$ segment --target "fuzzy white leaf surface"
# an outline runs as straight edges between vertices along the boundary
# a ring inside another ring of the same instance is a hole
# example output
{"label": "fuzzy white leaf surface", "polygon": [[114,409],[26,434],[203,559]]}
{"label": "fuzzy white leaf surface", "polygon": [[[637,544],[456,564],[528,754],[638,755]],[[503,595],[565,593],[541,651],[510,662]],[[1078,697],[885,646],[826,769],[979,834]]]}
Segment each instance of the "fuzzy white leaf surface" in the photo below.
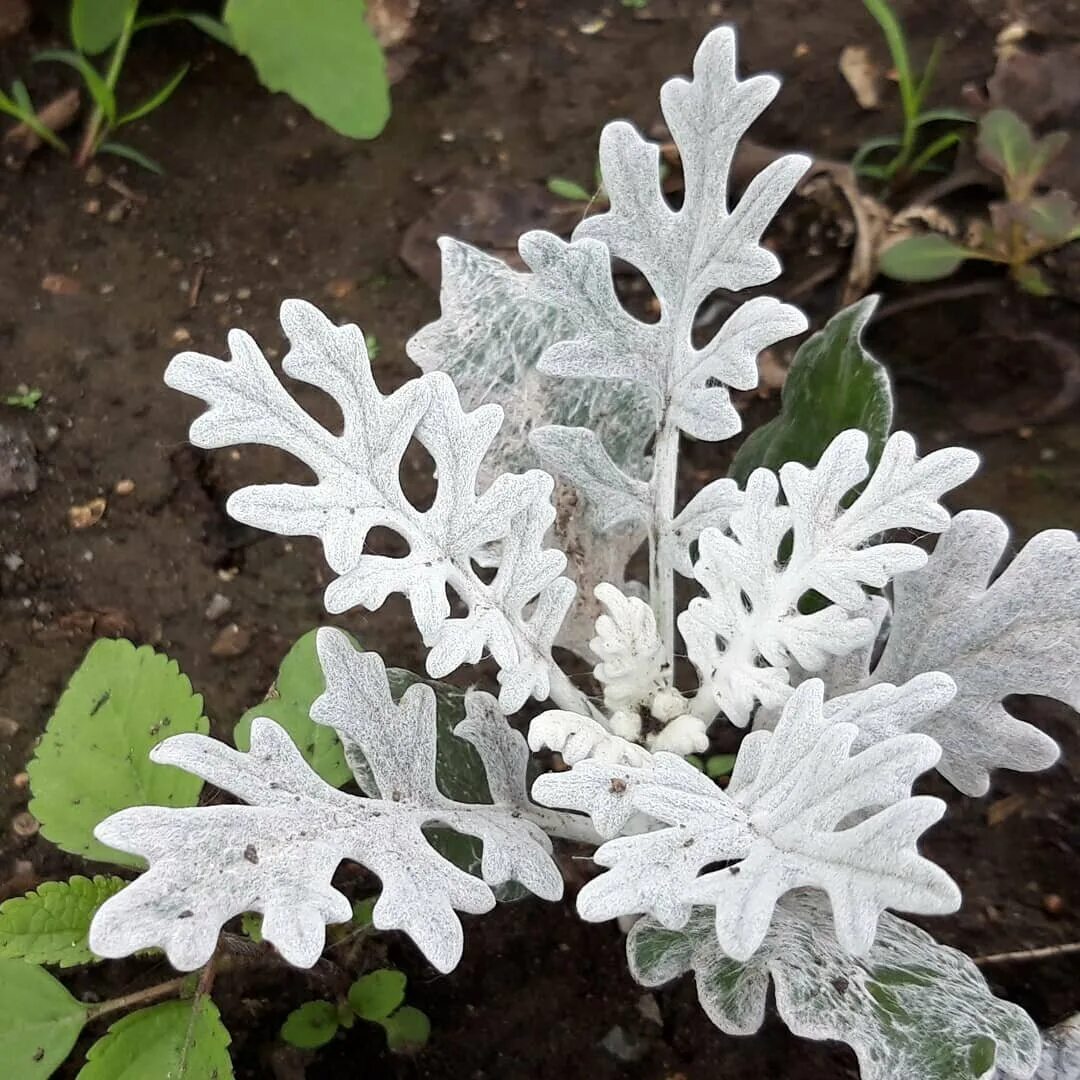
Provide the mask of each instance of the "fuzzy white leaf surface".
{"label": "fuzzy white leaf surface", "polygon": [[[760,468],[750,475],[742,505],[730,515],[730,533],[708,528],[701,535],[694,575],[709,596],[692,600],[677,622],[702,683],[694,711],[710,718],[719,710],[737,726],[745,726],[758,703],[770,710],[781,706],[791,692],[790,671],[796,666],[814,674],[835,658],[870,645],[876,629],[865,613],[866,587],[883,588],[896,574],[925,566],[927,554],[911,543],[877,542],[880,533],[901,527],[932,533],[948,528],[949,514],[937,503],[944,493],[967,479],[978,465],[972,451],[945,448],[918,459],[912,438],[903,432],[892,435],[872,476],[866,459],[867,436],[853,429],[836,437],[813,469],[791,461],[778,474]],[[814,590],[832,603],[808,615],[799,612],[799,600]],[[844,497],[866,480],[866,486],[848,507]],[[781,562],[781,546],[790,535],[791,554]]]}
{"label": "fuzzy white leaf surface", "polygon": [[[524,745],[492,726],[506,723],[488,694],[467,697],[462,734],[477,746],[487,771],[494,804],[459,803],[442,796],[435,781],[436,733],[435,694],[426,684],[412,685],[395,705],[380,657],[355,650],[344,633],[324,627],[316,639],[328,689],[313,705],[312,718],[331,727],[362,753],[380,797],[360,798],[330,787],[310,769],[284,730],[266,717],[253,720],[250,751],[243,754],[210,737],[183,734],[164,741],[151,752],[154,761],[179,767],[243,799],[247,804],[188,808],[134,807],[108,817],[94,831],[104,843],[148,859],[149,869],[97,911],[90,932],[91,949],[112,958],[154,947],[163,948],[174,967],[189,971],[209,961],[224,922],[246,911],[263,913],[263,934],[291,964],[311,967],[323,952],[326,923],[348,921],[352,906],[330,883],[339,863],[347,858],[368,868],[381,879],[381,894],[372,914],[375,927],[406,932],[440,972],[455,968],[463,950],[463,931],[455,910],[482,914],[496,904],[490,886],[515,881],[546,899],[558,899],[563,889],[547,835],[522,812],[531,806],[524,791]],[[434,850],[421,830],[436,823],[483,840],[482,879],[467,874]]]}
{"label": "fuzzy white leaf surface", "polygon": [[[730,403],[728,388],[750,389],[757,384],[757,353],[807,327],[799,310],[763,296],[739,306],[709,342],[697,349],[690,334],[700,305],[716,289],[738,290],[767,283],[779,274],[779,260],[760,244],[762,233],[810,163],[803,155],[783,156],[755,177],[733,210],[728,204],[729,171],[738,140],[775,95],[779,82],[771,76],[737,79],[734,32],[722,27],[707,35],[694,59],[694,79],[671,79],[661,91],[662,110],[682,160],[685,197],[679,210],[673,210],[661,191],[659,148],[623,120],[608,124],[601,135],[600,164],[611,209],[580,222],[569,245],[549,233],[531,232],[520,238],[519,251],[534,273],[540,295],[569,315],[577,333],[547,348],[540,362],[540,370],[566,378],[631,379],[648,393],[658,426],[669,420],[695,438],[725,439],[740,429],[739,417]],[[648,325],[629,315],[618,300],[612,282],[610,261],[612,254],[643,272],[661,305],[659,321]]]}
{"label": "fuzzy white leaf surface", "polygon": [[[281,385],[252,338],[237,330],[229,334],[231,362],[184,352],[171,361],[165,377],[170,386],[206,400],[210,408],[191,425],[191,440],[206,448],[254,441],[284,449],[306,464],[318,478],[316,485],[276,484],[247,487],[229,497],[227,511],[238,521],[284,535],[312,535],[321,539],[328,563],[339,576],[326,590],[327,610],[338,613],[358,605],[375,610],[394,592],[404,593],[430,652],[426,668],[438,678],[490,651],[500,666],[501,700],[508,712],[520,708],[530,695],[546,700],[555,670],[550,649],[575,592],[572,582],[560,575],[566,564],[562,553],[544,548],[544,537],[554,518],[551,477],[539,470],[498,476],[483,492],[477,490],[480,465],[502,421],[502,409],[492,403],[465,413],[449,377],[437,372],[410,382],[386,397],[374,383],[362,333],[353,325],[337,327],[310,304],[294,300],[283,303],[280,321],[292,345],[282,365],[286,374],[319,387],[339,402],[344,420],[343,432],[336,436],[306,413]],[[407,498],[398,480],[402,454],[414,436],[434,459],[439,485],[431,508],[421,512]],[[364,553],[365,537],[376,525],[393,529],[410,545],[402,559]],[[478,550],[499,544],[500,567],[490,584],[479,578],[470,560]],[[449,587],[469,608],[466,618],[450,618]]]}
{"label": "fuzzy white leaf surface", "polygon": [[[986,794],[993,768],[1033,771],[1049,767],[1058,757],[1058,747],[1045,733],[1011,715],[1002,702],[1008,694],[1045,694],[1080,709],[1080,543],[1074,533],[1063,530],[1044,531],[1029,541],[994,580],[1008,544],[1008,529],[997,516],[982,511],[963,511],[939,541],[926,567],[919,573],[901,574],[894,583],[894,610],[887,643],[871,679],[875,682],[899,682],[936,667],[948,672],[958,688],[953,700],[909,730],[925,731],[943,747],[938,770],[961,791],[972,796]],[[902,721],[889,724],[889,732],[905,729]]]}
{"label": "fuzzy white leaf surface", "polygon": [[[561,710],[547,710],[531,720],[528,737],[529,746],[534,751],[549,750],[559,753],[568,765],[574,765],[589,759],[609,763],[633,766],[649,766],[653,756],[644,747],[617,734],[592,718]],[[612,835],[603,829],[601,835]]]}
{"label": "fuzzy white leaf surface", "polygon": [[605,705],[613,711],[624,709],[631,710],[648,703],[665,684],[665,655],[652,610],[643,600],[623,595],[614,585],[601,582],[594,591],[606,611],[597,618],[595,626],[596,633],[589,646],[600,660],[593,671],[603,688]]}
{"label": "fuzzy white leaf surface", "polygon": [[[775,988],[776,1009],[789,1028],[799,1036],[819,1040],[838,1039],[851,1046],[858,1058],[862,1080],[989,1080],[998,1066],[1003,1076],[1041,1079],[1039,1031],[1021,1008],[993,996],[977,967],[962,953],[937,943],[922,930],[888,913],[881,915],[877,937],[871,949],[859,957],[848,953],[836,937],[825,897],[809,891],[796,891],[779,902],[769,933],[757,952],[744,963],[733,959],[717,944],[710,910],[698,907],[682,929],[670,930],[651,918],[639,919],[628,935],[627,952],[631,972],[644,986],[655,987],[693,970],[699,998],[706,1015],[727,1035],[755,1034],[764,1022],[770,978]],[[1045,1080],[1065,1080],[1065,1074],[1048,1072]]]}
{"label": "fuzzy white leaf surface", "polygon": [[[959,907],[959,891],[948,875],[918,854],[916,839],[945,812],[942,800],[909,794],[913,780],[935,763],[941,751],[927,735],[901,735],[852,754],[860,730],[852,724],[837,724],[824,716],[821,680],[803,683],[788,700],[775,732],[756,731],[745,738],[726,792],[678,756],[657,752],[647,766],[619,765],[587,757],[567,772],[542,775],[533,784],[533,799],[543,804],[588,813],[601,836],[615,837],[597,849],[594,861],[611,869],[581,889],[578,912],[590,922],[644,912],[671,929],[684,926],[695,904],[714,907],[716,937],[728,956],[747,959],[766,937],[777,900],[791,890],[811,885],[829,894],[839,943],[850,952],[865,952],[872,943],[879,915],[887,907],[924,914],[949,913]],[[633,813],[645,814],[666,826],[642,835],[617,836]],[[724,870],[705,872],[710,863],[731,862]],[[872,811],[852,826],[850,818]]]}

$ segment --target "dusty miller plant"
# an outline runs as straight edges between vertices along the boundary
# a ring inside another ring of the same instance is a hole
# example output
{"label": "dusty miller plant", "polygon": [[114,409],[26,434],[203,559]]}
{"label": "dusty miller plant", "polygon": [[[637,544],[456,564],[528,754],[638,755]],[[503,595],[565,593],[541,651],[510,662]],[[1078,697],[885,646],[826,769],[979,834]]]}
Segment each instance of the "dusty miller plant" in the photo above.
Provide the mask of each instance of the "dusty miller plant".
{"label": "dusty miller plant", "polygon": [[[945,915],[961,905],[958,885],[918,851],[920,836],[944,814],[943,800],[911,793],[914,780],[933,768],[965,795],[986,794],[992,769],[1042,770],[1058,756],[1053,740],[1008,712],[1002,699],[1021,691],[1078,703],[1080,553],[1072,532],[1040,533],[998,574],[1009,536],[997,516],[974,510],[951,517],[938,501],[977,469],[973,452],[948,448],[922,456],[904,432],[873,448],[862,430],[839,432],[812,466],[795,461],[712,482],[679,507],[675,487],[683,439],[728,440],[741,428],[729,391],[755,386],[757,353],[807,327],[798,309],[762,295],[738,305],[706,344],[694,343],[695,318],[711,293],[761,287],[780,272],[761,235],[809,164],[798,154],[776,160],[730,206],[727,175],[739,138],[777,92],[773,77],[736,78],[734,33],[719,28],[699,48],[692,80],[672,79],[662,90],[663,113],[682,157],[686,196],[676,211],[660,193],[658,148],[623,121],[605,128],[599,149],[610,210],[581,222],[569,243],[543,231],[521,237],[522,273],[454,240],[443,240],[442,316],[409,343],[424,374],[386,396],[376,387],[360,329],[335,325],[307,302],[285,301],[280,319],[291,344],[283,371],[336,399],[344,424],[332,432],[299,407],[247,333],[230,333],[230,361],[184,352],[169,365],[167,384],[209,404],[190,431],[202,448],[261,442],[295,455],[318,482],[245,487],[228,500],[234,519],[275,533],[319,537],[335,577],[324,595],[329,613],[378,608],[394,592],[407,597],[435,678],[490,656],[498,667],[499,696],[472,689],[456,734],[474,745],[486,768],[490,802],[460,802],[442,793],[436,770],[436,694],[421,682],[394,699],[382,659],[326,626],[316,640],[327,687],[310,718],[336,732],[362,795],[330,786],[273,719],[255,719],[246,753],[194,732],[167,739],[151,755],[232,793],[245,805],[127,808],[99,824],[101,842],[145,859],[150,868],[98,910],[89,946],[106,957],[158,947],[183,971],[208,962],[224,922],[245,911],[263,914],[262,935],[296,966],[316,963],[328,924],[349,919],[350,904],[331,882],[341,860],[356,860],[382,881],[373,924],[406,933],[439,971],[450,972],[463,954],[461,913],[485,913],[509,882],[556,901],[564,890],[551,838],[594,844],[598,873],[578,894],[577,911],[589,922],[635,916],[626,947],[633,977],[652,987],[692,971],[704,1010],[725,1033],[750,1034],[762,1024],[770,980],[779,1014],[796,1034],[850,1043],[867,1078],[1032,1077],[1041,1052],[1038,1030],[1019,1008],[994,997],[971,961],[892,912]],[[726,790],[686,762],[718,722],[747,728]],[[659,320],[646,324],[624,310],[613,285],[613,256],[644,274],[660,302]],[[402,454],[415,438],[433,459],[438,491],[426,510],[411,503],[398,481]],[[429,842],[431,825],[483,840],[478,873],[468,873]],[[556,645],[593,657],[601,697],[589,698],[555,662]],[[375,526],[394,530],[409,547],[403,558],[368,553],[364,539]],[[557,751],[569,768],[525,781],[529,750]],[[532,699],[555,705],[531,719],[526,740],[506,719]],[[680,636],[698,679],[691,693],[674,685]],[[648,582],[626,581],[627,560],[647,544]],[[679,613],[675,578],[688,578],[698,595]],[[932,554],[895,536],[941,534]]]}

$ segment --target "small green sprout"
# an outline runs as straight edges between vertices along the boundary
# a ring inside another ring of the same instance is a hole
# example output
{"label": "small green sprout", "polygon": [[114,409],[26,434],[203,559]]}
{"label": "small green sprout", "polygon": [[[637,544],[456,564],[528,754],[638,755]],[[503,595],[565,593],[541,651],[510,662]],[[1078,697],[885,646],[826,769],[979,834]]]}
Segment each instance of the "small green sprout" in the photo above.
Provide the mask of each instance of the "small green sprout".
{"label": "small green sprout", "polygon": [[1,399],[3,403],[8,406],[32,411],[36,409],[43,396],[43,391],[39,388],[30,388],[23,385],[18,387],[15,393],[6,395]]}
{"label": "small green sprout", "polygon": [[852,158],[851,166],[858,175],[883,182],[887,185],[896,185],[933,166],[934,162],[961,141],[961,133],[950,129],[926,142],[923,129],[934,123],[969,123],[972,119],[965,111],[951,108],[924,109],[941,58],[942,46],[940,39],[935,42],[924,69],[918,73],[913,67],[903,27],[887,0],[864,0],[865,7],[877,22],[885,38],[897,76],[903,114],[903,131],[899,134],[876,137],[863,143]]}

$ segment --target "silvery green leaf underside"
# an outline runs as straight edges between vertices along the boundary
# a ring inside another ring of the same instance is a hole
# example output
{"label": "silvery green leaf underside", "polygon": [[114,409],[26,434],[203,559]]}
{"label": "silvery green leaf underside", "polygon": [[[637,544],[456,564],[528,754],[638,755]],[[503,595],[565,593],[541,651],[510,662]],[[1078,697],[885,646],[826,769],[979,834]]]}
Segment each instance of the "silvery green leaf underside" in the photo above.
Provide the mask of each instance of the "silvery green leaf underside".
{"label": "silvery green leaf underside", "polygon": [[[639,919],[627,937],[627,954],[632,975],[647,987],[659,986],[689,971],[694,972],[699,999],[709,1018],[728,1035],[748,1035],[757,1031],[765,1018],[768,987],[772,979],[777,1012],[795,1034],[816,1040],[839,1039],[854,1048],[863,1080],[988,1080],[992,1076],[1031,1078],[1041,1055],[1038,1029],[1020,1008],[993,996],[976,966],[962,953],[937,943],[922,930],[888,913],[881,915],[874,945],[861,957],[849,954],[836,938],[825,897],[809,891],[796,891],[779,902],[766,940],[745,963],[730,958],[717,943],[710,909],[697,907],[683,928],[671,930],[652,918]],[[1046,1080],[1063,1080],[1067,1074],[1050,1073]]]}
{"label": "silvery green leaf underside", "polygon": [[[331,883],[342,860],[356,861],[379,876],[382,891],[372,914],[375,927],[406,932],[437,969],[449,972],[460,959],[464,938],[456,911],[483,913],[495,905],[492,887],[515,881],[548,900],[561,896],[562,884],[546,833],[527,816],[534,810],[543,823],[551,812],[532,806],[525,792],[526,747],[488,695],[474,691],[466,697],[466,718],[456,732],[474,744],[484,763],[493,804],[461,803],[443,796],[436,783],[436,703],[431,687],[415,683],[394,703],[381,658],[355,649],[342,632],[323,627],[318,633],[318,650],[328,687],[312,708],[312,718],[337,730],[345,747],[358,750],[367,766],[363,780],[378,794],[360,798],[331,787],[311,769],[282,728],[265,717],[252,721],[250,751],[244,754],[206,736],[182,735],[164,741],[153,752],[153,760],[189,771],[247,803],[178,809],[144,806],[124,810],[104,820],[95,831],[104,842],[148,860],[149,870],[99,909],[90,931],[91,949],[104,957],[126,956],[145,948],[162,947],[175,967],[189,971],[209,961],[224,922],[248,910],[263,914],[262,933],[290,963],[310,968],[323,952],[326,923],[348,921],[352,905]],[[481,879],[466,873],[433,849],[423,829],[439,825],[482,840]]]}

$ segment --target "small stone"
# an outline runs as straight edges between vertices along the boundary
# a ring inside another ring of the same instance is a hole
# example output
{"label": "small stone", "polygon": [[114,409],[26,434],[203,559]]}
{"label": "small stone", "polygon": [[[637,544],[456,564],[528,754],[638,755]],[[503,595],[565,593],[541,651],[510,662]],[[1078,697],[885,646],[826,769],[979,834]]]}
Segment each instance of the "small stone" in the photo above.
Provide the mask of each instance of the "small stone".
{"label": "small stone", "polygon": [[805,42],[800,42],[794,47],[792,55],[796,59],[802,59],[809,55],[811,51],[811,46]]}
{"label": "small stone", "polygon": [[1064,899],[1058,894],[1047,894],[1043,899],[1043,907],[1046,913],[1053,917],[1057,917],[1065,913],[1066,907]]}
{"label": "small stone", "polygon": [[122,200],[109,207],[105,214],[105,221],[110,224],[117,224],[124,220],[127,215],[129,209],[129,205],[126,200]]}
{"label": "small stone", "polygon": [[230,598],[219,592],[213,594],[204,613],[205,618],[209,621],[214,622],[221,618],[231,610],[232,606],[232,602]]}
{"label": "small stone", "polygon": [[235,623],[231,623],[222,628],[212,645],[210,651],[213,656],[219,658],[233,658],[242,655],[251,645],[251,633]]}
{"label": "small stone", "polygon": [[625,1063],[631,1063],[640,1059],[647,1052],[647,1044],[629,1035],[624,1028],[619,1025],[614,1025],[599,1043],[610,1054],[617,1059]]}
{"label": "small stone", "polygon": [[1034,434],[1034,429],[1029,426],[1022,426],[1017,429],[1017,435],[1021,438],[1027,440],[1031,439]]}
{"label": "small stone", "polygon": [[12,573],[16,573],[24,564],[24,559],[18,553],[12,552],[4,555],[2,561],[5,568]]}
{"label": "small stone", "polygon": [[177,327],[172,331],[171,338],[173,344],[180,345],[189,344],[192,340],[192,336],[189,330],[184,327]]}
{"label": "small stone", "polygon": [[212,301],[214,304],[221,305],[227,303],[230,299],[230,293],[226,291],[218,291],[213,293],[212,297]]}
{"label": "small stone", "polygon": [[16,774],[13,778],[12,783],[15,788],[19,790],[27,789],[29,782],[29,776],[27,772],[23,771]]}
{"label": "small stone", "polygon": [[246,287],[241,287],[236,290],[235,295],[236,299],[242,301],[250,299],[252,292],[250,288]]}
{"label": "small stone", "polygon": [[24,839],[32,837],[39,831],[40,826],[38,821],[27,810],[15,815],[12,821],[12,830],[17,837]]}
{"label": "small stone", "polygon": [[83,205],[83,211],[87,214],[93,216],[99,215],[103,204],[99,198],[94,197],[85,201]]}
{"label": "small stone", "polygon": [[102,283],[98,289],[99,294],[103,296],[112,295],[115,291],[115,285],[112,283]]}
{"label": "small stone", "polygon": [[57,273],[48,273],[42,278],[41,287],[44,291],[54,295],[75,295],[81,292],[81,285],[78,280],[68,275]]}
{"label": "small stone", "polygon": [[657,1001],[654,995],[650,993],[644,993],[639,998],[637,1004],[637,1008],[640,1015],[646,1020],[662,1027],[663,1025],[663,1018]]}
{"label": "small stone", "polygon": [[333,299],[342,299],[352,293],[356,287],[356,281],[345,278],[334,279],[327,283],[325,291],[328,296]]}
{"label": "small stone", "polygon": [[119,496],[127,496],[132,494],[135,490],[135,482],[129,478],[123,478],[114,484],[114,493]]}
{"label": "small stone", "polygon": [[95,497],[85,504],[69,507],[68,516],[69,525],[75,529],[84,529],[92,526],[99,522],[104,514],[107,504],[106,500],[102,497]]}
{"label": "small stone", "polygon": [[15,720],[9,716],[5,715],[0,715],[0,739],[8,740],[14,737],[19,730],[19,726]]}
{"label": "small stone", "polygon": [[19,494],[28,494],[37,490],[39,473],[35,446],[29,436],[22,428],[10,427],[0,423],[0,499]]}
{"label": "small stone", "polygon": [[104,172],[100,166],[96,164],[92,164],[84,171],[84,182],[91,187],[96,187],[101,185],[105,181],[105,176]]}

